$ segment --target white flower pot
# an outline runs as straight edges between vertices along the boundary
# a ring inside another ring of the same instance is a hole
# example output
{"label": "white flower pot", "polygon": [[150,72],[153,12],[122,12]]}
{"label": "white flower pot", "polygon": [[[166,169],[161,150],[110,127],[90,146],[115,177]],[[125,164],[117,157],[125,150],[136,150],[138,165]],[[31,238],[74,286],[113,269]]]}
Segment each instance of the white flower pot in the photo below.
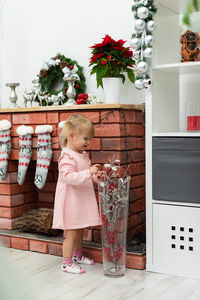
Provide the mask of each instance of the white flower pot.
{"label": "white flower pot", "polygon": [[109,77],[107,78],[103,78],[103,82],[104,96],[104,102],[105,104],[118,103],[120,102],[120,92],[121,88],[122,80],[121,78],[113,77]]}

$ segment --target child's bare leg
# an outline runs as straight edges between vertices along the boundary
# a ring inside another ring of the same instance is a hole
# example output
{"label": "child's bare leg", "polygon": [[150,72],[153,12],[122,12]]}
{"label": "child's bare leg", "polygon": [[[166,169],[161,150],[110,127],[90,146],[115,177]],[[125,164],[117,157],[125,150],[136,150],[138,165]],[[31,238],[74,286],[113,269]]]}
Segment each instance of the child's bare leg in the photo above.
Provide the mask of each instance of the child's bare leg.
{"label": "child's bare leg", "polygon": [[72,249],[76,250],[80,250],[82,249],[83,239],[83,235],[84,229],[77,229],[77,236],[74,244],[74,248]]}
{"label": "child's bare leg", "polygon": [[73,256],[72,255],[76,239],[77,239],[78,234],[77,230],[65,230],[64,232],[65,240],[64,240],[62,249],[63,251],[63,257],[69,258]]}
{"label": "child's bare leg", "polygon": [[63,243],[63,259],[62,268],[61,266],[62,271],[67,272],[73,273],[80,274],[85,272],[85,270],[81,268],[76,264],[73,262],[72,257],[75,241],[77,240],[78,232],[75,228],[74,230],[65,230],[64,233],[65,239]]}
{"label": "child's bare leg", "polygon": [[74,243],[73,260],[79,263],[87,264],[92,265],[94,264],[94,261],[91,259],[82,255],[83,238],[83,235],[84,229],[78,229],[77,233],[77,237],[75,243]]}

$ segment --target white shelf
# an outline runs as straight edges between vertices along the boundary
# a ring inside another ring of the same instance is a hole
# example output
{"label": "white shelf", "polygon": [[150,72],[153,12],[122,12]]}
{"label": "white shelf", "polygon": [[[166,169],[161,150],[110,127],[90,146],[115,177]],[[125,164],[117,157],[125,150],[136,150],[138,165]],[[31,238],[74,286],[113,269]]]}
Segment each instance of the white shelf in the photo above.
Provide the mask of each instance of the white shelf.
{"label": "white shelf", "polygon": [[153,71],[158,71],[171,73],[176,74],[185,74],[196,73],[200,73],[200,62],[188,62],[186,63],[176,63],[170,64],[154,65],[152,68]]}
{"label": "white shelf", "polygon": [[177,206],[192,207],[200,207],[200,204],[199,203],[195,203],[181,202],[176,202],[161,200],[156,200],[152,199],[152,203],[155,204],[168,205],[173,206]]}
{"label": "white shelf", "polygon": [[152,133],[152,136],[161,137],[200,137],[200,132],[166,132],[162,133]]}
{"label": "white shelf", "polygon": [[157,3],[166,8],[178,14],[184,12],[188,2],[190,1],[186,0],[176,0],[178,1],[174,0],[157,0]]}

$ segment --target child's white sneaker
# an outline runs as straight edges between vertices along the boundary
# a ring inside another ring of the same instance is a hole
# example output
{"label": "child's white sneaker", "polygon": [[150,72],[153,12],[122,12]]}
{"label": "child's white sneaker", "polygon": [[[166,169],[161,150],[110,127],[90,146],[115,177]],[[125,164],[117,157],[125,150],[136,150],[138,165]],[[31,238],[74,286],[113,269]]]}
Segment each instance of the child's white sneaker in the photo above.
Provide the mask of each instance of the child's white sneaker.
{"label": "child's white sneaker", "polygon": [[78,256],[80,257],[76,256],[73,256],[72,259],[75,263],[78,263],[88,265],[93,265],[95,264],[94,260],[84,256]]}
{"label": "child's white sneaker", "polygon": [[77,263],[73,262],[69,264],[63,264],[61,265],[61,269],[63,272],[67,272],[76,274],[80,274],[85,273],[85,270],[80,267]]}

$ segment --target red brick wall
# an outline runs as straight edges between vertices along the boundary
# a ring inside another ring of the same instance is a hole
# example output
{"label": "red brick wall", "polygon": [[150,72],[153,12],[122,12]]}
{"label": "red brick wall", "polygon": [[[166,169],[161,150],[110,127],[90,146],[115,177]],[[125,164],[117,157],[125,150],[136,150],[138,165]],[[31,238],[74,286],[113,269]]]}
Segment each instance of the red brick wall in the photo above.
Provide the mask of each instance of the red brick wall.
{"label": "red brick wall", "polygon": [[[58,174],[57,169],[57,163],[60,153],[60,148],[58,142],[58,138],[60,131],[58,127],[58,123],[64,120],[73,113],[77,113],[77,110],[71,111],[62,110],[51,112],[46,111],[36,112],[15,112],[6,114],[0,113],[0,120],[7,119],[12,123],[11,133],[12,139],[12,150],[9,161],[7,178],[5,182],[0,181],[0,228],[7,229],[15,229],[15,219],[31,208],[42,207],[48,207],[53,208],[56,183]],[[94,123],[95,129],[95,135],[90,145],[89,152],[92,163],[105,164],[113,155],[120,160],[122,165],[121,174],[123,174],[128,164],[132,178],[131,182],[129,215],[128,226],[128,240],[132,239],[136,233],[144,230],[145,224],[145,193],[144,142],[144,112],[140,110],[128,110],[122,109],[100,110],[96,109],[91,111],[82,110],[78,112],[87,117]],[[53,125],[52,140],[53,156],[46,183],[42,190],[38,190],[34,185],[35,163],[37,156],[36,148],[37,146],[37,135],[33,135],[33,154],[31,163],[28,170],[25,182],[22,186],[18,186],[17,179],[18,153],[18,137],[15,129],[21,124],[33,126],[34,128],[38,125],[47,124]],[[85,240],[100,242],[100,229],[97,227],[85,229]]]}

